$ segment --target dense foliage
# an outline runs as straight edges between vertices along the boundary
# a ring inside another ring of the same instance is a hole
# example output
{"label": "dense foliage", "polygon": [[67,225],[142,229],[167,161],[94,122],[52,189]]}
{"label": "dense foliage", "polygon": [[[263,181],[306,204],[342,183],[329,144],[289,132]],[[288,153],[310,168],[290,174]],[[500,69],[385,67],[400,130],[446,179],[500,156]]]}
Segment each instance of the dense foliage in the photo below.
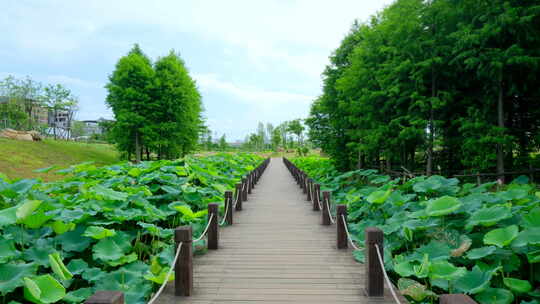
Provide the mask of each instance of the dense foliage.
{"label": "dense foliage", "polygon": [[223,191],[234,189],[234,185],[240,178],[258,165],[262,158],[251,154],[218,154],[205,157],[189,157],[173,161],[144,162],[137,165],[121,164],[98,168],[88,163],[77,165],[58,172],[72,175],[61,182],[44,183],[31,179],[11,181],[0,174],[0,293],[3,303],[80,303],[96,290],[119,290],[125,293],[127,304],[145,303],[153,291],[163,282],[173,258],[173,228],[183,225],[193,225],[194,236],[199,236],[206,224],[207,204],[211,202],[223,202]]}
{"label": "dense foliage", "polygon": [[116,121],[112,127],[111,139],[116,143],[120,151],[126,152],[129,156],[134,154],[136,160],[140,160],[143,152],[149,160],[151,154],[155,154],[158,159],[171,159],[185,155],[195,149],[197,143],[202,122],[201,118],[202,106],[200,94],[183,61],[178,54],[172,51],[166,56],[158,59],[153,65],[149,58],[142,52],[137,44],[130,52],[119,60],[107,84],[108,94],[106,101],[114,113]]}
{"label": "dense foliage", "polygon": [[[495,183],[475,184],[462,184],[455,178],[450,179],[435,175],[430,177],[423,176],[404,181],[377,174],[375,170],[358,170],[341,173],[337,171],[330,160],[318,158],[298,158],[292,161],[322,186],[322,190],[331,190],[333,204],[347,204],[349,229],[356,243],[363,247],[365,227],[376,226],[383,230],[385,237],[384,241],[385,267],[396,281],[401,292],[416,303],[432,303],[438,293],[470,293],[480,304],[540,303],[540,194],[524,175],[497,192]],[[364,250],[353,252],[358,261],[364,262]]]}
{"label": "dense foliage", "polygon": [[540,112],[537,106],[540,100],[539,72],[540,64],[540,1],[474,0],[397,0],[365,24],[356,23],[330,57],[330,62],[323,74],[323,93],[312,105],[310,117],[305,121],[310,128],[310,138],[335,160],[339,169],[392,167],[426,171],[428,175],[435,171],[447,176],[461,170],[484,171],[526,169],[534,165],[531,152],[537,151],[540,146],[539,136]]}

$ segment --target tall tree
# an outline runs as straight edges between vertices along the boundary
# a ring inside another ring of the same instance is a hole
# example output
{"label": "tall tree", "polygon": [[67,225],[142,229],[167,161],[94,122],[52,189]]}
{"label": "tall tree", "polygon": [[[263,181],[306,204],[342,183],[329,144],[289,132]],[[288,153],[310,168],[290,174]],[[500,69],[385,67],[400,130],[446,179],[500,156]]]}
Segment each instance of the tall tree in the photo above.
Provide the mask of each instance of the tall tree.
{"label": "tall tree", "polygon": [[151,103],[151,119],[154,123],[149,125],[147,134],[151,134],[147,140],[152,142],[152,138],[157,139],[152,144],[160,151],[160,155],[165,155],[169,158],[179,156],[183,156],[195,149],[199,138],[200,130],[202,123],[201,116],[202,108],[201,97],[194,81],[190,76],[180,55],[171,50],[168,55],[158,59],[155,65],[155,79],[154,102]]}
{"label": "tall tree", "polygon": [[120,150],[130,154],[134,151],[136,162],[140,162],[142,149],[144,132],[148,130],[148,125],[151,124],[148,116],[155,108],[155,104],[152,104],[152,93],[154,82],[154,72],[150,62],[147,57],[142,54],[137,44],[126,56],[119,59],[115,67],[114,71],[109,78],[109,83],[105,86],[108,90],[107,103],[114,113],[116,121],[114,125],[112,135]]}

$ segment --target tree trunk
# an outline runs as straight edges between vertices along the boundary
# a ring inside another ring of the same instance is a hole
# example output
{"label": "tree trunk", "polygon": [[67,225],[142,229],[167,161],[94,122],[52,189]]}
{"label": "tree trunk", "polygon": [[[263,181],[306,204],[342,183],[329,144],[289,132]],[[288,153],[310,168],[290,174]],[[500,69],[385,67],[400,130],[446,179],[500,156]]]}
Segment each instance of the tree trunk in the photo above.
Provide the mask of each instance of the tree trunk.
{"label": "tree trunk", "polygon": [[[498,100],[497,105],[498,123],[498,127],[502,129],[505,127],[504,120],[503,92],[502,69],[499,74],[498,89]],[[499,184],[505,184],[504,170],[505,172],[504,163],[504,154],[503,145],[499,143],[497,146],[497,173],[499,174],[498,179]]]}
{"label": "tree trunk", "polygon": [[358,154],[358,159],[357,168],[359,169],[363,169],[364,164],[362,152],[359,149]]}
{"label": "tree trunk", "polygon": [[146,153],[147,161],[150,161],[150,154],[149,149],[150,148],[146,147],[145,148]]}
{"label": "tree trunk", "polygon": [[429,125],[429,136],[427,154],[426,175],[431,177],[433,169],[433,156],[434,134],[434,117],[433,100],[436,96],[436,82],[435,67],[432,66],[432,72],[431,79],[432,77],[431,89],[431,95],[432,99],[430,102]]}
{"label": "tree trunk", "polygon": [[140,132],[136,131],[135,136],[135,161],[136,163],[140,163],[141,161],[141,149],[140,142],[139,133]]}

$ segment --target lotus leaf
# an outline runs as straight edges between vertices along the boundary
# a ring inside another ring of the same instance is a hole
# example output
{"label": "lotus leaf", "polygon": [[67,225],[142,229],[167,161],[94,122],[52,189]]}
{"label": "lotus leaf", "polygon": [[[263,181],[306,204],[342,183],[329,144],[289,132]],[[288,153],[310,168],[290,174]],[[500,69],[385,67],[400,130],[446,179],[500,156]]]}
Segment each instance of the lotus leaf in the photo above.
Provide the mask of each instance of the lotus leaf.
{"label": "lotus leaf", "polygon": [[492,207],[484,208],[480,209],[473,213],[469,219],[468,226],[471,227],[478,225],[481,225],[487,227],[492,226],[496,224],[500,221],[512,217],[511,209],[506,206],[501,205],[491,206]]}
{"label": "lotus leaf", "polygon": [[519,279],[511,278],[503,278],[503,282],[505,286],[509,288],[511,290],[517,293],[526,293],[532,290],[532,286],[528,281]]}
{"label": "lotus leaf", "polygon": [[476,294],[483,291],[488,288],[491,280],[494,273],[500,269],[500,267],[494,270],[482,271],[478,266],[474,266],[472,270],[467,272],[461,277],[457,279],[454,283],[455,288],[464,293],[469,294]]}
{"label": "lotus leaf", "polygon": [[484,244],[491,245],[495,245],[501,248],[506,246],[510,244],[518,235],[519,229],[516,225],[512,225],[507,227],[495,229],[485,234],[484,239]]}
{"label": "lotus leaf", "polygon": [[469,259],[480,259],[484,257],[488,256],[495,252],[496,248],[495,246],[488,246],[486,247],[476,248],[469,251],[466,256]]}
{"label": "lotus leaf", "polygon": [[430,268],[430,274],[429,274],[431,278],[449,280],[455,280],[465,275],[467,270],[463,267],[457,267],[450,263],[451,262],[440,260],[442,261],[436,261],[431,263]]}
{"label": "lotus leaf", "polygon": [[100,240],[109,237],[116,235],[116,233],[114,230],[108,229],[98,226],[91,226],[87,227],[83,235],[84,236],[89,237]]}
{"label": "lotus leaf", "polygon": [[4,264],[0,265],[0,294],[5,295],[10,292],[11,292],[16,288],[24,285],[23,277],[32,276],[37,272],[38,265],[33,263],[23,264],[9,263],[11,264]]}
{"label": "lotus leaf", "polygon": [[480,304],[509,304],[513,302],[514,298],[513,294],[509,291],[505,289],[497,288],[489,288],[476,295],[475,298]]}
{"label": "lotus leaf", "polygon": [[436,297],[436,294],[429,290],[425,286],[414,280],[402,278],[398,280],[398,289],[400,290],[401,294],[409,296],[416,301],[421,301],[428,297]]}
{"label": "lotus leaf", "polygon": [[462,204],[457,198],[449,196],[443,196],[427,203],[426,214],[429,216],[441,216],[449,214],[454,212],[458,210],[462,205]]}
{"label": "lotus leaf", "polygon": [[25,283],[24,293],[25,299],[37,304],[48,303],[54,303],[61,300],[66,294],[65,288],[56,280],[52,276],[48,275],[44,275],[36,277],[24,279]]}

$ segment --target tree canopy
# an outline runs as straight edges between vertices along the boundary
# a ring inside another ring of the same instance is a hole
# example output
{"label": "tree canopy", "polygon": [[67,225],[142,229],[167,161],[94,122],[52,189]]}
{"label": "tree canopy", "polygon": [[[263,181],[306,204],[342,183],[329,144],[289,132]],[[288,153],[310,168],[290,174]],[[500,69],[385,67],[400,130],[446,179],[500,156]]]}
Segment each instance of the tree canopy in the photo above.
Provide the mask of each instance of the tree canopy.
{"label": "tree canopy", "polygon": [[330,62],[323,74],[323,94],[314,101],[307,121],[310,139],[335,159],[339,169],[349,169],[354,167],[401,168],[425,171],[428,175],[435,171],[446,174],[467,170],[475,172],[527,168],[535,161],[531,153],[539,148],[539,135],[540,113],[537,106],[540,96],[538,81],[540,57],[540,1],[434,0],[398,0],[365,23],[355,22],[350,31],[330,57]]}
{"label": "tree canopy", "polygon": [[111,136],[119,149],[129,155],[134,154],[136,161],[141,161],[143,150],[149,160],[150,154],[154,154],[159,158],[173,158],[185,155],[196,148],[202,124],[201,116],[202,108],[201,97],[194,81],[190,76],[180,55],[172,51],[166,56],[159,58],[153,65],[149,58],[144,54],[139,46],[135,45],[129,53],[118,61],[115,70],[109,78],[107,103],[111,108],[115,116],[116,121],[113,126]]}

